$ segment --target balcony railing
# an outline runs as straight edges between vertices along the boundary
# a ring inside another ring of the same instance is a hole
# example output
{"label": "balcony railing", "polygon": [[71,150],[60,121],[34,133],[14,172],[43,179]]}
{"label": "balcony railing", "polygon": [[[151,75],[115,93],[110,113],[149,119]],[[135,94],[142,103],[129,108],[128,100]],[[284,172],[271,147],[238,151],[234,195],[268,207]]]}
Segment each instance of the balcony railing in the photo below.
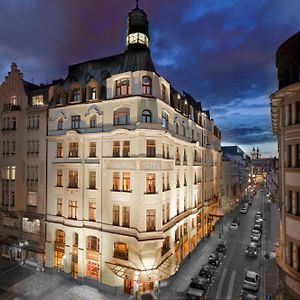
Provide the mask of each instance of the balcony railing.
{"label": "balcony railing", "polygon": [[20,111],[21,109],[20,105],[13,104],[9,103],[5,103],[3,106],[3,112],[8,111]]}

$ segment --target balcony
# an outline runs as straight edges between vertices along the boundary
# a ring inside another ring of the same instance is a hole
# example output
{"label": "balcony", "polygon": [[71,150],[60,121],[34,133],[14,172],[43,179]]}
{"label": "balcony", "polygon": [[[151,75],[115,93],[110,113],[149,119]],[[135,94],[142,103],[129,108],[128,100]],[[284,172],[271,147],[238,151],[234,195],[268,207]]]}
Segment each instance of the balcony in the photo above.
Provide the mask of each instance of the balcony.
{"label": "balcony", "polygon": [[3,112],[10,111],[20,111],[21,109],[20,105],[13,104],[9,103],[5,103],[3,106],[3,110],[2,110]]}

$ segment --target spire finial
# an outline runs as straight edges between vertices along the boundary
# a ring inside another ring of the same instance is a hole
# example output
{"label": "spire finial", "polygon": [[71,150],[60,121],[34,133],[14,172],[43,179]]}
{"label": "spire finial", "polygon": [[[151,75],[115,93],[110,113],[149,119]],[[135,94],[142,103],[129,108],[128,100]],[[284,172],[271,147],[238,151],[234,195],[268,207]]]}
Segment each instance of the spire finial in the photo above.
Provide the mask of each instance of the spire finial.
{"label": "spire finial", "polygon": [[139,0],[136,0],[136,8],[139,8]]}

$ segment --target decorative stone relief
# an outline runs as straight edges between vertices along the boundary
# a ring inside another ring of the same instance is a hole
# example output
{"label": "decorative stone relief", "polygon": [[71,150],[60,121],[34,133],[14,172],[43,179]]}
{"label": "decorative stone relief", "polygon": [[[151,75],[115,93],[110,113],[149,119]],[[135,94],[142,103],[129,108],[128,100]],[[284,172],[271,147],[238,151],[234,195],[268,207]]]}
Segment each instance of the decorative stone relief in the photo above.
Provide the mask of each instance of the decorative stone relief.
{"label": "decorative stone relief", "polygon": [[161,162],[157,161],[140,161],[140,169],[145,170],[161,170]]}
{"label": "decorative stone relief", "polygon": [[110,169],[123,169],[127,170],[128,169],[135,170],[136,168],[136,161],[128,161],[124,160],[124,161],[117,160],[115,161],[111,160],[107,160],[106,162],[105,160],[105,168]]}

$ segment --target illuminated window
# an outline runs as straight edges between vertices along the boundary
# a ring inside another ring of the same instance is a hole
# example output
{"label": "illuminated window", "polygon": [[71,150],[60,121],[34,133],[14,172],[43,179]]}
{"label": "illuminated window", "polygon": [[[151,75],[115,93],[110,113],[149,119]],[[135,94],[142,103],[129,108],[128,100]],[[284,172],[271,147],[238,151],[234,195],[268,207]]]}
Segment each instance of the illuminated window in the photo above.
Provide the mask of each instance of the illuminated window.
{"label": "illuminated window", "polygon": [[147,123],[151,123],[152,121],[152,115],[150,111],[148,110],[144,110],[142,114],[142,122]]}
{"label": "illuminated window", "polygon": [[114,125],[129,125],[130,123],[130,109],[128,108],[123,108],[125,107],[117,109],[114,112]]}
{"label": "illuminated window", "polygon": [[124,79],[117,80],[116,83],[116,96],[121,96],[128,95],[129,93],[129,79],[127,78],[122,78]]}
{"label": "illuminated window", "polygon": [[89,220],[91,221],[95,221],[96,219],[96,203],[94,202],[89,202]]}
{"label": "illuminated window", "polygon": [[97,97],[96,87],[94,87],[90,89],[90,98],[91,100],[95,100]]}
{"label": "illuminated window", "polygon": [[146,176],[146,193],[148,194],[152,194],[156,193],[155,178],[155,173],[147,173]]}
{"label": "illuminated window", "polygon": [[89,145],[89,157],[96,157],[96,142],[91,142]]}
{"label": "illuminated window", "polygon": [[123,206],[123,209],[122,214],[123,212],[122,219],[123,227],[130,227],[130,207],[126,206]]}
{"label": "illuminated window", "polygon": [[118,226],[119,226],[120,222],[119,224],[120,214],[120,207],[116,205],[113,205],[113,225]]}
{"label": "illuminated window", "polygon": [[130,172],[123,172],[123,191],[125,191],[129,192],[130,190]]}
{"label": "illuminated window", "polygon": [[75,115],[71,116],[71,128],[74,129],[79,129],[80,127],[81,116],[79,115]]}
{"label": "illuminated window", "polygon": [[116,258],[126,260],[128,260],[128,248],[127,244],[120,242],[115,242],[114,245],[114,252],[113,257]]}
{"label": "illuminated window", "polygon": [[120,191],[120,172],[113,172],[113,191]]}
{"label": "illuminated window", "polygon": [[113,157],[120,157],[120,142],[118,141],[114,141],[113,144]]}
{"label": "illuminated window", "polygon": [[146,156],[149,157],[155,157],[156,155],[155,145],[155,141],[153,140],[147,140],[146,143]]}
{"label": "illuminated window", "polygon": [[69,170],[69,186],[67,187],[72,188],[78,188],[78,171],[76,170]]}
{"label": "illuminated window", "polygon": [[55,213],[59,216],[62,216],[62,198],[57,198],[57,206],[56,204],[57,209],[57,213]]}
{"label": "illuminated window", "polygon": [[167,113],[163,111],[162,114],[162,127],[166,129],[168,129],[169,124],[167,123],[169,123],[168,119],[168,115]]}
{"label": "illuminated window", "polygon": [[97,251],[99,251],[100,247],[99,248],[100,244],[100,240],[97,237],[93,236],[88,236],[87,239],[87,249]]}
{"label": "illuminated window", "polygon": [[148,76],[143,76],[142,80],[143,94],[146,95],[151,95],[152,93],[152,81],[150,77]]}
{"label": "illuminated window", "polygon": [[35,106],[42,105],[44,104],[43,99],[43,95],[36,95],[38,96],[33,96],[32,99],[32,105]]}
{"label": "illuminated window", "polygon": [[77,219],[78,215],[78,202],[76,201],[69,201],[69,212],[68,217],[72,219]]}
{"label": "illuminated window", "polygon": [[11,180],[15,180],[16,178],[16,166],[12,166],[11,169]]}
{"label": "illuminated window", "polygon": [[94,171],[89,171],[89,189],[96,189],[96,172]]}
{"label": "illuminated window", "polygon": [[63,186],[62,183],[63,178],[63,174],[62,170],[57,170],[57,185],[56,183],[57,187],[61,187]]}
{"label": "illuminated window", "polygon": [[70,143],[69,144],[69,157],[78,157],[78,146],[79,148],[78,142],[72,142]]}
{"label": "illuminated window", "polygon": [[129,157],[130,155],[130,141],[124,141],[123,144],[123,157]]}
{"label": "illuminated window", "polygon": [[156,210],[154,209],[147,209],[146,214],[146,231],[155,231],[156,229]]}
{"label": "illuminated window", "polygon": [[63,156],[63,143],[57,143],[57,158],[62,158]]}
{"label": "illuminated window", "polygon": [[23,217],[22,222],[22,228],[24,232],[34,233],[38,234],[40,231],[40,220],[38,219],[32,219],[32,220],[28,218]]}

